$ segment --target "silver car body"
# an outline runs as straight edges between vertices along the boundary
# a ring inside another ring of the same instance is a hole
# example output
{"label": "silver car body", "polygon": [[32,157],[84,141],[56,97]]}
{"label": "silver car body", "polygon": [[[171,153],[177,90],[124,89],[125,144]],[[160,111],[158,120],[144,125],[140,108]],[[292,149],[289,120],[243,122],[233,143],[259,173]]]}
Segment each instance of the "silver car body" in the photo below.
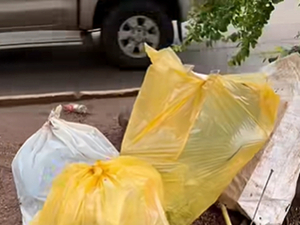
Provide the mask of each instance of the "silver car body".
{"label": "silver car body", "polygon": [[77,29],[77,0],[13,0],[15,1],[7,0],[0,0],[0,31],[13,31],[28,30],[51,29]]}
{"label": "silver car body", "polygon": [[[0,32],[12,31],[41,30],[89,30],[93,29],[93,20],[98,0],[0,0]],[[186,18],[190,5],[188,0],[179,0],[180,4],[181,17]]]}

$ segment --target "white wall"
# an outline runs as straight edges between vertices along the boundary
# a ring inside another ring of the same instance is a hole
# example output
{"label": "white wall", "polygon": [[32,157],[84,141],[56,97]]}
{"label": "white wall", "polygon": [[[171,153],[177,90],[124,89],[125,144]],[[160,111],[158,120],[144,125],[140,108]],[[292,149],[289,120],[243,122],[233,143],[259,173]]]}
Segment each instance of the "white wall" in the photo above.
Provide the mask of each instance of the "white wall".
{"label": "white wall", "polygon": [[239,72],[255,72],[263,65],[264,53],[271,51],[274,51],[275,47],[279,46],[283,46],[287,47],[292,46],[295,44],[300,44],[300,39],[294,39],[300,29],[300,8],[297,7],[299,3],[298,0],[286,0],[282,3],[278,4],[268,24],[265,28],[262,36],[256,49],[252,50],[250,58],[239,67],[230,67],[226,64],[236,50],[235,45],[230,44],[218,43],[213,49],[207,48],[203,45],[194,45],[190,47],[188,51],[180,54],[180,56],[185,63],[196,65],[196,69],[198,72],[209,73],[210,70],[215,69],[220,69],[222,73]]}

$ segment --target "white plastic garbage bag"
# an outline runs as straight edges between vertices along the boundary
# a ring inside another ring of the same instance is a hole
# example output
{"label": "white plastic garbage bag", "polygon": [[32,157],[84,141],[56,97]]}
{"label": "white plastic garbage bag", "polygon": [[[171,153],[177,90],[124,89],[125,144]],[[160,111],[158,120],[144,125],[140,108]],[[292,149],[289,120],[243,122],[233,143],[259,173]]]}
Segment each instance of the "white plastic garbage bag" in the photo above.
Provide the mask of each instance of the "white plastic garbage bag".
{"label": "white plastic garbage bag", "polygon": [[16,155],[12,163],[12,170],[15,183],[20,204],[21,211],[23,218],[23,225],[28,225],[38,211],[42,209],[44,203],[50,190],[53,178],[60,173],[67,164],[81,162],[92,164],[97,160],[107,160],[118,156],[119,154],[115,148],[101,132],[92,126],[76,123],[68,122],[59,118],[62,107],[58,106],[55,110],[52,111],[47,122],[43,126],[43,127],[34,134],[25,142]]}

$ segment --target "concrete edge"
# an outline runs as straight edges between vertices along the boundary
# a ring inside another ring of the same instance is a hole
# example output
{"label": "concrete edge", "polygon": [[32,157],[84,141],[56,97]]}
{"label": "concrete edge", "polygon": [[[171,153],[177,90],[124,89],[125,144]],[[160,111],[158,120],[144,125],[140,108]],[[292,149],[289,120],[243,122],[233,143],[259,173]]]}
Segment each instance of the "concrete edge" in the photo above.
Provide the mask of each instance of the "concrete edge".
{"label": "concrete edge", "polygon": [[130,88],[128,89],[113,90],[101,91],[92,91],[70,92],[62,92],[52,93],[38,94],[22,95],[4,96],[0,96],[0,107],[5,107],[16,106],[36,104],[47,104],[59,102],[74,102],[82,100],[97,99],[107,98],[126,97],[134,97],[138,95],[140,88]]}

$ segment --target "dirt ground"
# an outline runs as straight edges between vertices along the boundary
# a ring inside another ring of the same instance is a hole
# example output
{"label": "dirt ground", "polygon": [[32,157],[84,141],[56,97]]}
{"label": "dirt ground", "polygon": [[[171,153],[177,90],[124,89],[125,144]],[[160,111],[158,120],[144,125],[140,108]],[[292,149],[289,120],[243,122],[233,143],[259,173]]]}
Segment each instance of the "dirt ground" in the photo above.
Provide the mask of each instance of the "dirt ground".
{"label": "dirt ground", "polygon": [[[8,108],[0,108],[0,178],[0,225],[21,225],[22,221],[11,171],[11,163],[15,154],[26,139],[39,129],[46,121],[51,109],[58,104],[51,104],[47,105],[37,105]],[[131,106],[134,102],[134,98],[117,98],[114,99],[82,101],[81,103],[87,106],[90,114],[85,116],[73,114],[64,114],[61,118],[71,121],[89,124],[96,127],[119,149],[122,142],[123,132],[117,121],[118,113],[125,107]],[[225,225],[221,212],[216,206],[213,206],[192,224],[195,225]],[[299,208],[293,207],[285,224],[290,225],[300,224],[299,220],[300,216]],[[240,214],[231,212],[230,214],[233,225],[240,225],[244,219]]]}

